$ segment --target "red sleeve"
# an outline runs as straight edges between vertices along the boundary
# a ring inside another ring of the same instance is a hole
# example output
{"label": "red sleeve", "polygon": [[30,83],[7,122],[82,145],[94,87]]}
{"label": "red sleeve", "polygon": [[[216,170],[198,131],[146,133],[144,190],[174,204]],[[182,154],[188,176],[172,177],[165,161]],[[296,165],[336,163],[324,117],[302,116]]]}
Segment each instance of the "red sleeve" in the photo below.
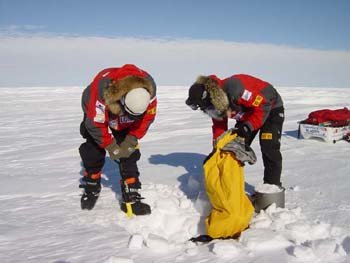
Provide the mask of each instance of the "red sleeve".
{"label": "red sleeve", "polygon": [[134,136],[138,139],[140,139],[146,134],[148,129],[154,120],[156,115],[157,101],[156,96],[151,102],[148,107],[145,116],[139,121],[135,121],[131,127],[130,130],[129,134]]}
{"label": "red sleeve", "polygon": [[213,124],[212,126],[213,140],[214,140],[218,137],[228,129],[228,119],[227,117],[222,120],[220,120],[212,119]]}
{"label": "red sleeve", "polygon": [[271,110],[271,99],[267,99],[266,96],[269,94],[270,98],[274,97],[275,91],[268,88],[272,87],[269,83],[257,78],[244,74],[239,74],[231,77],[231,79],[238,80],[238,82],[235,82],[235,86],[230,88],[233,94],[232,90],[237,90],[238,86],[242,93],[238,96],[236,95],[235,99],[237,99],[237,105],[241,106],[246,109],[244,114],[240,121],[245,122],[252,130],[256,130],[260,128],[264,123]]}
{"label": "red sleeve", "polygon": [[82,98],[82,106],[83,110],[86,115],[85,121],[84,123],[86,128],[89,133],[93,138],[98,145],[102,148],[104,148],[112,142],[113,138],[109,132],[108,123],[108,115],[106,107],[102,98],[99,98],[97,82],[94,81],[91,85],[84,90]]}
{"label": "red sleeve", "polygon": [[256,130],[260,128],[264,123],[271,109],[271,105],[263,96],[258,94],[254,94],[251,99],[247,101],[242,99],[241,97],[239,100],[239,104],[249,109],[243,116],[241,120],[242,121],[247,123],[249,127],[253,130]]}

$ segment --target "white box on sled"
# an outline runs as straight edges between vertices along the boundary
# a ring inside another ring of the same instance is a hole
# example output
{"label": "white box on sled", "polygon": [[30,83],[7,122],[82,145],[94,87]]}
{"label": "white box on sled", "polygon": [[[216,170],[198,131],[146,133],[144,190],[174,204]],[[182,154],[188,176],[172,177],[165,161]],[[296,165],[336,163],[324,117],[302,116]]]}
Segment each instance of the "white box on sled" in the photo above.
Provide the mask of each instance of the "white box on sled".
{"label": "white box on sled", "polygon": [[332,127],[319,125],[305,124],[299,124],[300,125],[299,127],[301,136],[305,139],[315,138],[319,138],[325,141],[326,142],[333,142],[343,138],[343,136],[350,132],[350,126]]}

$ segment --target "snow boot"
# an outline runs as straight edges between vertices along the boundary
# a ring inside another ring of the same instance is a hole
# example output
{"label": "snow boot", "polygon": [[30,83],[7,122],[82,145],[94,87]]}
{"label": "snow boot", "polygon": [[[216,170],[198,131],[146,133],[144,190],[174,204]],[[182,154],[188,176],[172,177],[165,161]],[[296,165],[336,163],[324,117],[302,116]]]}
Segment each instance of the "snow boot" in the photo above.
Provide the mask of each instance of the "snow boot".
{"label": "snow boot", "polygon": [[[145,198],[143,198],[138,191],[141,187],[141,185],[138,181],[137,183],[135,178],[129,178],[126,180],[121,182],[122,197],[122,201],[120,205],[121,210],[125,213],[126,213],[128,217],[130,217],[134,215],[138,216],[141,215],[146,215],[151,214],[151,209],[149,205],[140,201]],[[133,183],[128,183],[128,182],[132,182]]]}
{"label": "snow boot", "polygon": [[101,173],[99,172],[99,173],[90,175],[86,173],[83,178],[82,180],[82,184],[79,185],[79,188],[84,188],[83,193],[81,199],[81,209],[84,210],[92,210],[94,207],[98,199],[101,189],[100,179]]}

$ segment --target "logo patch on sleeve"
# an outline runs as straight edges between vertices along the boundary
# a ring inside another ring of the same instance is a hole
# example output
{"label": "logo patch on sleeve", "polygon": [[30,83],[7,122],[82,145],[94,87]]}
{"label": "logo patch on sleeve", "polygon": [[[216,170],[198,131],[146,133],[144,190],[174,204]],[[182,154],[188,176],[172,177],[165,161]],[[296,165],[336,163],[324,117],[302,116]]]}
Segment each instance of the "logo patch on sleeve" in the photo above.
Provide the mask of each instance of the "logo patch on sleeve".
{"label": "logo patch on sleeve", "polygon": [[257,95],[252,105],[255,106],[259,106],[262,101],[263,101],[263,97],[259,95]]}
{"label": "logo patch on sleeve", "polygon": [[244,100],[247,101],[251,98],[252,94],[253,93],[247,90],[244,90],[244,92],[242,96],[240,97]]}
{"label": "logo patch on sleeve", "polygon": [[95,107],[95,111],[96,113],[94,119],[94,121],[100,123],[104,123],[105,121],[105,105],[98,101],[96,101]]}
{"label": "logo patch on sleeve", "polygon": [[155,115],[156,113],[156,108],[155,107],[147,110],[147,114],[151,115]]}
{"label": "logo patch on sleeve", "polygon": [[261,135],[261,139],[264,140],[272,140],[272,133],[262,133]]}

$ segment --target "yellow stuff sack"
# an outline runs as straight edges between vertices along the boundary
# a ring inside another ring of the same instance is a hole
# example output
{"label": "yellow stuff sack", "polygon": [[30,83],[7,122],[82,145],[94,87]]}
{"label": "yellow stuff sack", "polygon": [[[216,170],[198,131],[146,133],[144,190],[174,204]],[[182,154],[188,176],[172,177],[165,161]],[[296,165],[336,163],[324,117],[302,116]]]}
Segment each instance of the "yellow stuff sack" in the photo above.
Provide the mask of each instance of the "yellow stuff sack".
{"label": "yellow stuff sack", "polygon": [[235,155],[230,152],[222,152],[220,149],[237,136],[235,134],[227,133],[216,143],[216,148],[208,157],[204,164],[204,171],[205,185],[208,196],[212,206],[212,210],[206,219],[206,226],[207,234],[213,238],[223,238],[236,236],[248,227],[250,221],[254,211],[254,207],[246,195],[244,185],[244,169],[240,162],[235,159]]}

